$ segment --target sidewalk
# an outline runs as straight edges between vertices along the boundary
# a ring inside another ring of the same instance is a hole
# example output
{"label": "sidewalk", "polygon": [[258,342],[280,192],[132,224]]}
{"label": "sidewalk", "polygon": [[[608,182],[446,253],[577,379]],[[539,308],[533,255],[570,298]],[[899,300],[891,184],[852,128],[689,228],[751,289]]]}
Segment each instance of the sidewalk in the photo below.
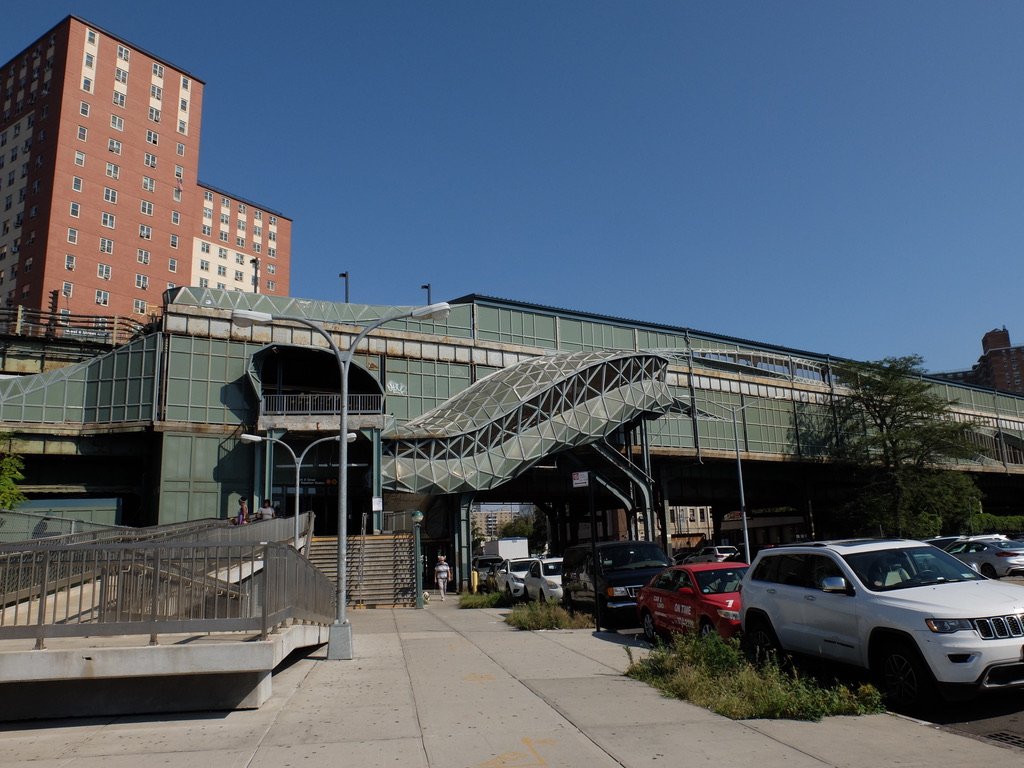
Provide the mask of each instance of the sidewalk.
{"label": "sidewalk", "polygon": [[1015,762],[1016,752],[890,715],[829,719],[820,723],[781,721],[732,721],[683,702],[662,698],[654,689],[621,676],[628,663],[627,648],[644,653],[633,638],[584,630],[530,633],[513,630],[502,622],[503,610],[459,610],[455,599],[432,601],[425,610],[351,610],[356,659],[327,663],[322,650],[274,674],[272,698],[259,710],[156,717],[80,719],[10,724],[0,729],[0,763],[6,768],[244,768],[349,768],[536,768],[547,766],[598,768],[701,765],[812,768],[827,766],[865,768],[892,765],[939,768]]}

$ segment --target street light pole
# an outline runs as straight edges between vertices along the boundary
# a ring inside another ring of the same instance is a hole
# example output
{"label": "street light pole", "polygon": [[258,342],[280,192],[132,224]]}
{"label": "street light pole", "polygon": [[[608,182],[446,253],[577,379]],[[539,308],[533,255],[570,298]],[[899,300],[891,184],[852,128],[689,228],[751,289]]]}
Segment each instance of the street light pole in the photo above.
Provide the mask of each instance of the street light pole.
{"label": "street light pole", "polygon": [[[338,441],[339,436],[330,436],[319,439],[311,443],[297,457],[294,450],[285,442],[275,437],[249,434],[242,434],[240,439],[247,443],[270,442],[278,444],[284,447],[292,457],[295,469],[294,528],[294,538],[293,547],[299,551],[300,526],[299,522],[300,512],[300,476],[302,463],[309,450],[319,444],[332,441]],[[354,440],[355,434],[349,435],[349,441]]]}
{"label": "street light pole", "polygon": [[748,563],[751,561],[751,550],[750,550],[746,509],[740,447],[738,435],[737,414],[748,406],[744,405],[739,408],[731,408],[736,456],[737,473],[739,488],[739,497],[744,543],[744,557]]}
{"label": "street light pole", "polygon": [[349,272],[346,271],[339,273],[339,278],[344,279],[344,303],[349,304]]}
{"label": "street light pole", "polygon": [[[244,326],[256,323],[268,323],[279,320],[296,322],[318,332],[324,337],[334,354],[339,368],[340,382],[340,420],[339,435],[348,435],[348,374],[352,358],[360,342],[372,331],[389,322],[408,318],[443,320],[447,318],[451,308],[447,301],[402,311],[377,319],[362,329],[349,344],[346,350],[342,353],[327,330],[316,322],[300,317],[284,317],[256,311],[236,310],[232,311],[232,319],[238,324]],[[336,618],[329,631],[327,659],[332,660],[347,660],[353,658],[352,631],[347,616],[347,479],[348,440],[340,440],[338,478],[338,532]]]}

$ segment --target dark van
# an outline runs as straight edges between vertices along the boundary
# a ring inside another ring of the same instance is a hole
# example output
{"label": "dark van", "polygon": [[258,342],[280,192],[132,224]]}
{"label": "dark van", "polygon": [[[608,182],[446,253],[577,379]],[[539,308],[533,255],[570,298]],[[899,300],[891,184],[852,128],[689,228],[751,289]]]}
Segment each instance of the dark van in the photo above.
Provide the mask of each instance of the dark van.
{"label": "dark van", "polygon": [[672,564],[658,544],[644,541],[601,542],[596,545],[597,563],[595,568],[591,544],[574,545],[565,550],[562,563],[563,604],[568,610],[594,612],[595,597],[600,601],[602,624],[619,627],[640,626],[636,611],[636,596],[640,589],[655,575]]}

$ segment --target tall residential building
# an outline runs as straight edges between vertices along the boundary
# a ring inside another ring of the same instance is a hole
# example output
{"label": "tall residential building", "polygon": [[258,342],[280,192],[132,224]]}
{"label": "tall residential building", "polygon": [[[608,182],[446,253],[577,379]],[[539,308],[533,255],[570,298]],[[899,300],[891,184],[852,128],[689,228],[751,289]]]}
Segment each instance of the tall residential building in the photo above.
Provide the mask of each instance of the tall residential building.
{"label": "tall residential building", "polygon": [[143,320],[159,310],[165,288],[188,285],[280,295],[289,295],[291,220],[280,213],[197,180],[204,84],[190,73],[75,16],[69,16],[0,67],[0,305],[82,315],[131,315]]}
{"label": "tall residential building", "polygon": [[970,370],[933,374],[937,377],[977,386],[989,387],[1001,391],[1024,395],[1024,346],[1011,346],[1009,331],[1004,327],[988,331],[982,338],[982,355]]}

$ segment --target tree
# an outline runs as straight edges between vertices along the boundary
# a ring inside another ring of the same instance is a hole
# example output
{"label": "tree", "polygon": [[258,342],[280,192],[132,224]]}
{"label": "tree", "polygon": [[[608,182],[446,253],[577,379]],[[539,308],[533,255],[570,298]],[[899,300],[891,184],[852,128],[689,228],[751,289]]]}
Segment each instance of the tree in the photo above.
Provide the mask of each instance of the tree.
{"label": "tree", "polygon": [[519,516],[503,525],[498,534],[502,537],[526,537],[529,541],[529,549],[532,554],[543,551],[547,544],[547,528],[544,516],[539,510],[534,509],[533,514],[528,516]]}
{"label": "tree", "polygon": [[948,469],[951,461],[976,457],[977,449],[968,441],[965,426],[950,419],[950,403],[938,395],[931,384],[923,379],[922,359],[918,355],[883,359],[874,363],[851,363],[839,371],[850,391],[836,406],[840,444],[836,455],[858,467],[858,495],[845,509],[863,532],[923,537],[937,535],[942,528],[958,527],[978,502],[981,495],[970,475]]}
{"label": "tree", "polygon": [[0,453],[0,509],[11,510],[27,498],[18,486],[18,482],[24,479],[23,471],[24,467],[24,462],[21,456],[10,450],[12,440],[10,434],[0,432],[0,441],[7,443],[8,451]]}

